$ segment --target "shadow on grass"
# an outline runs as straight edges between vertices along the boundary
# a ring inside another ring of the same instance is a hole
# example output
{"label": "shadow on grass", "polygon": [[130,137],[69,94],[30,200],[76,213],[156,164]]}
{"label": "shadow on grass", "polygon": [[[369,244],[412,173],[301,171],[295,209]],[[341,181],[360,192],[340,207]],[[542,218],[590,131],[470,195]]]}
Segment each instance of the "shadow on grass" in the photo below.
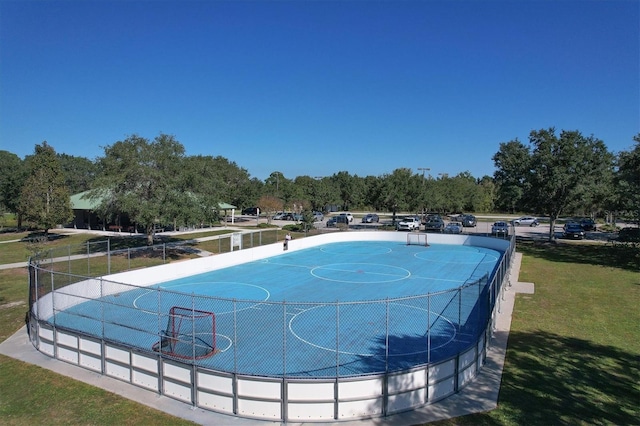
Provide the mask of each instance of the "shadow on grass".
{"label": "shadow on grass", "polygon": [[587,341],[546,332],[526,333],[510,333],[507,357],[507,373],[503,378],[499,404],[510,406],[513,411],[522,415],[520,424],[550,424],[583,422],[587,424],[637,424],[640,374],[637,354],[626,353],[615,347],[598,345]]}
{"label": "shadow on grass", "polygon": [[511,332],[509,339],[507,358],[501,385],[497,411],[465,416],[458,418],[430,423],[437,426],[454,425],[502,425],[506,424],[529,425],[578,424],[608,424],[625,425],[638,424],[640,393],[640,371],[637,354],[631,354],[614,347],[598,345],[587,341],[546,332],[526,333]]}
{"label": "shadow on grass", "polygon": [[555,262],[560,262],[595,265],[617,268],[633,271],[640,271],[640,247],[629,244],[569,244],[561,242],[533,241],[518,241],[518,250],[524,254]]}

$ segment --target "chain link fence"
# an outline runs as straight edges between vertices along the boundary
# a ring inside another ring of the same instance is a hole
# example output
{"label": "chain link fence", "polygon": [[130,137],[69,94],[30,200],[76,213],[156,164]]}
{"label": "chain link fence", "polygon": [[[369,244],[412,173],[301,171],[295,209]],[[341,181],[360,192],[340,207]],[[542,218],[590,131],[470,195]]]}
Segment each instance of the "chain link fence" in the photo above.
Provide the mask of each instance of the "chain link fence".
{"label": "chain link fence", "polygon": [[[516,246],[514,241],[504,255],[493,277],[485,276],[452,290],[411,297],[353,302],[292,303],[210,297],[120,283],[101,278],[105,275],[169,262],[175,257],[194,254],[199,249],[191,242],[144,247],[112,249],[108,240],[42,252],[30,260],[30,312],[32,321],[40,321],[60,330],[69,330],[180,361],[224,372],[273,377],[346,377],[400,371],[450,358],[474,345],[490,324]],[[242,235],[242,246],[246,248],[278,241],[278,232],[271,230]],[[234,247],[232,236],[222,236],[208,241],[209,246],[231,251]],[[177,306],[184,309],[179,318],[170,310]],[[205,347],[210,340],[211,334],[215,343],[209,349]],[[215,313],[211,320],[204,313]]]}

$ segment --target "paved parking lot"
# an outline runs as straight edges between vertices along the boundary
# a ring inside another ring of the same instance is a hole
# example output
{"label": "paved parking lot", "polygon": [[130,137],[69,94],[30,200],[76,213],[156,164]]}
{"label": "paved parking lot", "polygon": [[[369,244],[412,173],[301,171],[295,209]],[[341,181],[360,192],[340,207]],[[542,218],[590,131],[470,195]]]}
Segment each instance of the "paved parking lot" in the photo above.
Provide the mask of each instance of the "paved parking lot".
{"label": "paved parking lot", "polygon": [[[521,237],[525,239],[544,240],[548,239],[549,233],[549,223],[541,223],[538,227],[520,226],[511,226],[510,231],[515,233],[517,237]],[[505,220],[509,222],[511,218],[495,216],[477,216],[478,220],[477,226],[472,228],[464,228],[463,233],[467,234],[486,235],[490,235],[492,224],[498,220]],[[392,225],[392,215],[380,215],[380,223],[361,223],[361,215],[357,214],[350,226],[351,230],[367,230],[376,229],[384,225]],[[609,233],[598,231],[585,232],[585,240],[606,242],[616,237],[616,233]],[[255,216],[237,216],[234,225],[239,226],[254,226],[259,223],[267,223],[266,218],[262,217],[257,220]],[[315,227],[324,232],[329,232],[338,231],[338,228],[325,226],[329,216],[325,216],[325,219],[321,222],[315,222]],[[561,239],[563,230],[563,224],[555,226],[554,233],[556,238]],[[271,224],[281,227],[295,222],[291,221],[271,220]],[[397,215],[397,221],[403,215]],[[445,223],[450,222],[445,219]]]}

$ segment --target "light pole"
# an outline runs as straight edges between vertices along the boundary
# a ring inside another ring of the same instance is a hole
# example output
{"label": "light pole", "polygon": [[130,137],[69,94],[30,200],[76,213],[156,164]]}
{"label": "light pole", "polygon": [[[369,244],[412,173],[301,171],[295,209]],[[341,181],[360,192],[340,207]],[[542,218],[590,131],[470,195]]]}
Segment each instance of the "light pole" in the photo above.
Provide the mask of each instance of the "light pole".
{"label": "light pole", "polygon": [[422,179],[423,205],[423,216],[424,216],[426,208],[425,206],[424,199],[425,196],[424,191],[425,181],[424,176],[426,171],[430,171],[430,168],[426,168],[420,167],[416,169],[423,172],[422,173]]}
{"label": "light pole", "polygon": [[418,168],[417,169],[417,170],[422,171],[422,176],[424,180],[425,171],[430,171],[430,168],[424,168],[420,167]]}

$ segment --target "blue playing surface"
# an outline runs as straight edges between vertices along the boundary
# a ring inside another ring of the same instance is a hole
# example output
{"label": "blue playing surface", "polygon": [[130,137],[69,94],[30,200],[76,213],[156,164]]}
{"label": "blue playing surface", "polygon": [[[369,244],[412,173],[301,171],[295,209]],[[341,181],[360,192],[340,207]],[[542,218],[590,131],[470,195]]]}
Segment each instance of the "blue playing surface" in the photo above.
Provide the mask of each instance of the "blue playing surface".
{"label": "blue playing surface", "polygon": [[274,257],[116,294],[85,302],[55,315],[56,325],[75,329],[147,350],[158,341],[167,325],[167,315],[172,305],[213,312],[215,316],[215,354],[195,362],[199,365],[223,371],[269,376],[316,377],[357,375],[397,370],[444,359],[457,353],[476,340],[487,319],[486,287],[503,253],[494,250],[475,246],[432,244],[427,247],[386,241],[333,243],[302,250],[286,252]]}

